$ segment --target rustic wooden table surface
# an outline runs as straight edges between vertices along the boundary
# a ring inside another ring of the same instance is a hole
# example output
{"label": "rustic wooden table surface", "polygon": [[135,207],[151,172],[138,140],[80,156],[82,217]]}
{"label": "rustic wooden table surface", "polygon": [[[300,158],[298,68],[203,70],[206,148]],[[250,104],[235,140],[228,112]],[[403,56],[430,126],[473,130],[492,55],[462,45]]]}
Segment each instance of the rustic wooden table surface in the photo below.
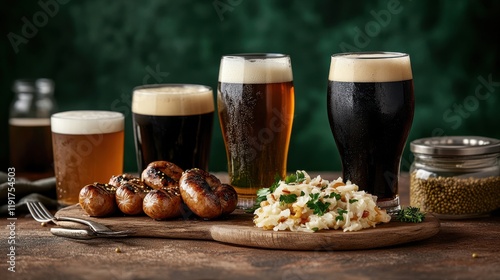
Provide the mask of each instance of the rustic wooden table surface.
{"label": "rustic wooden table surface", "polygon": [[[438,234],[428,239],[408,244],[378,249],[350,251],[289,251],[248,248],[206,241],[145,238],[97,239],[82,241],[53,236],[49,230],[50,226],[43,227],[28,215],[16,219],[14,232],[9,227],[9,222],[5,216],[0,232],[0,271],[1,279],[254,279],[260,277],[272,279],[433,279],[500,279],[500,217],[496,216],[467,220],[441,220],[441,228]],[[408,175],[401,176],[400,192],[403,205],[408,205]],[[9,244],[11,235],[15,235],[15,244]],[[324,173],[327,179],[334,179],[334,175]],[[12,248],[15,254],[14,263],[8,263],[12,259]],[[15,264],[15,273],[7,270]]]}

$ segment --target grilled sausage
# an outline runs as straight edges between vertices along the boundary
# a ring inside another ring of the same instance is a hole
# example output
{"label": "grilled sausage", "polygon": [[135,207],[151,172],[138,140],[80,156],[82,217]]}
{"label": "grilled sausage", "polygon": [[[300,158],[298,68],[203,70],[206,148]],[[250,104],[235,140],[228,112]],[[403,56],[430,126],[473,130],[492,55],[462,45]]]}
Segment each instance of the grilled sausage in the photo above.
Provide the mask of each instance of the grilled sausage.
{"label": "grilled sausage", "polygon": [[154,189],[170,188],[178,186],[178,182],[182,174],[183,170],[179,167],[173,163],[166,161],[155,161],[150,163],[142,173],[141,178],[144,183]]}
{"label": "grilled sausage", "polygon": [[96,183],[86,185],[82,188],[79,194],[79,203],[82,208],[88,215],[98,217],[106,216],[110,215],[116,211],[117,205],[116,207],[115,197],[116,187],[112,186],[108,184]]}
{"label": "grilled sausage", "polygon": [[189,208],[193,212],[200,217],[206,219],[212,219],[233,212],[236,207],[237,201],[237,194],[232,186],[225,184],[221,184],[220,180],[213,175],[200,169],[195,168],[184,172],[179,182],[180,193],[184,202]]}
{"label": "grilled sausage", "polygon": [[116,190],[115,198],[117,206],[122,213],[129,215],[135,215],[143,213],[143,199],[152,189],[145,185],[140,181],[128,181],[130,182],[122,183]]}
{"label": "grilled sausage", "polygon": [[109,184],[114,186],[117,188],[126,183],[129,182],[137,183],[142,184],[141,179],[138,177],[131,174],[125,173],[124,174],[116,175],[111,177],[108,183]]}
{"label": "grilled sausage", "polygon": [[144,197],[143,204],[143,210],[145,214],[154,219],[159,220],[180,217],[182,213],[182,200],[177,188],[171,188],[155,189],[151,191]]}

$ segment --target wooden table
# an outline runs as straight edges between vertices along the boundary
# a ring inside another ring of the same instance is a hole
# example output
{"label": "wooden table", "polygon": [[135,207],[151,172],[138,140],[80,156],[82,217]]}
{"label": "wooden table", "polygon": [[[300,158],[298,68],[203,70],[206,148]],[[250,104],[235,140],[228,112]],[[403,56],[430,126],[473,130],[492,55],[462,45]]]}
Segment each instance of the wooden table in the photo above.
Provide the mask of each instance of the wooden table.
{"label": "wooden table", "polygon": [[[202,241],[144,238],[100,239],[81,241],[56,237],[49,232],[49,226],[43,227],[28,216],[15,220],[15,273],[9,272],[9,253],[12,245],[8,243],[8,236],[12,234],[8,226],[9,222],[5,216],[0,232],[1,239],[0,248],[1,253],[0,274],[2,279],[255,279],[259,277],[274,279],[430,279],[500,279],[500,216],[495,216],[470,220],[442,220],[440,233],[424,241],[381,249],[350,251],[290,251],[258,249],[228,245],[215,242]],[[403,205],[408,205],[408,177],[405,173],[401,179],[401,199]],[[324,174],[326,179],[334,179],[333,174]]]}

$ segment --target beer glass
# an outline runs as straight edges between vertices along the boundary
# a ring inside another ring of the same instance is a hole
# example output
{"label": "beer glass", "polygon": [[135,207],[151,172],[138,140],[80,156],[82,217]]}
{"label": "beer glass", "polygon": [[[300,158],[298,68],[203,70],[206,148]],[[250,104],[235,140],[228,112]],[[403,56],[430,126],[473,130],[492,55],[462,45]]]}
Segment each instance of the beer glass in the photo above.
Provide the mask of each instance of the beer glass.
{"label": "beer glass", "polygon": [[50,122],[51,115],[56,112],[56,103],[53,97],[54,84],[52,80],[48,79],[39,79],[35,80],[23,79],[19,79],[14,82],[13,89],[15,96],[11,105],[9,116],[9,133],[10,155],[10,163],[15,169],[17,175],[32,180],[36,180],[54,176],[53,157]]}
{"label": "beer glass", "polygon": [[399,209],[398,182],[401,158],[412,123],[414,112],[414,103],[413,80],[409,55],[403,53],[381,52],[369,53],[345,53],[332,55],[329,75],[327,99],[327,106],[330,125],[342,162],[343,180],[349,180],[358,185],[360,189],[378,197],[377,205],[391,214]]}
{"label": "beer glass", "polygon": [[143,171],[150,162],[161,160],[169,161],[184,169],[199,168],[208,171],[209,156],[213,123],[214,105],[213,91],[209,86],[182,84],[159,84],[135,87],[133,91],[132,106],[134,135],[139,172]]}
{"label": "beer glass", "polygon": [[235,188],[238,194],[238,208],[248,208],[253,206],[256,196],[256,191],[260,188],[271,186],[276,177],[284,178],[287,170],[287,158],[293,120],[294,108],[294,89],[290,56],[282,54],[241,54],[223,56],[221,60],[219,76],[217,101],[219,118],[226,150],[230,182]]}
{"label": "beer glass", "polygon": [[78,203],[79,192],[83,186],[96,182],[107,183],[111,176],[121,174],[123,170],[124,138],[124,117],[122,113],[106,111],[67,111],[54,114],[51,117],[52,142],[53,146],[55,173],[57,186],[56,190],[58,202],[63,205],[68,205]]}

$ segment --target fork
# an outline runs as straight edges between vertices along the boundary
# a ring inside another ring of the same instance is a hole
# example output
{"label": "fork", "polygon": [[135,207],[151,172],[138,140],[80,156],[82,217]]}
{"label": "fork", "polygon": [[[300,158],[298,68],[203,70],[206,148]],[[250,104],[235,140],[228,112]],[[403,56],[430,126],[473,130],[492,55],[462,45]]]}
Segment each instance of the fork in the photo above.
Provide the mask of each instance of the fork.
{"label": "fork", "polygon": [[94,233],[98,235],[111,235],[117,237],[122,237],[126,236],[132,232],[130,231],[114,231],[107,227],[99,223],[92,221],[78,218],[70,217],[57,217],[53,216],[41,202],[35,201],[28,201],[27,206],[32,216],[36,221],[41,222],[52,222],[56,225],[58,221],[67,221],[74,222],[82,224],[89,226]]}

